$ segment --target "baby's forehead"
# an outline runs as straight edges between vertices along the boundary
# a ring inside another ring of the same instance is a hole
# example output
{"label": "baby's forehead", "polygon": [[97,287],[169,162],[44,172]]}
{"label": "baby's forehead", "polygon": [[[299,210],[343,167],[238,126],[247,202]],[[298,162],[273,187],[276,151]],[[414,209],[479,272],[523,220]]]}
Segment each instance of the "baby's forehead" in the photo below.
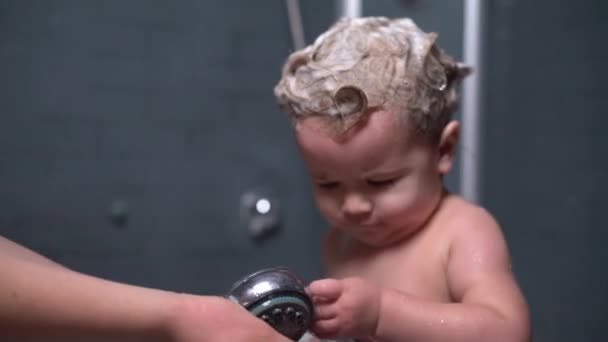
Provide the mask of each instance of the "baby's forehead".
{"label": "baby's forehead", "polygon": [[372,161],[378,158],[382,158],[387,154],[397,154],[406,152],[412,138],[412,130],[393,113],[385,111],[379,111],[371,114],[357,125],[345,132],[338,135],[318,128],[322,123],[312,119],[302,120],[296,127],[296,134],[299,145],[305,156],[326,163],[330,164],[337,160],[360,164],[361,159]]}
{"label": "baby's forehead", "polygon": [[[320,138],[330,139],[338,143],[346,143],[356,138],[361,135],[378,134],[384,138],[389,139],[394,141],[408,139],[413,136],[413,130],[411,126],[408,122],[407,115],[397,111],[381,108],[365,113],[363,116],[357,117],[355,122],[348,122],[347,119],[333,119],[327,116],[321,115],[314,115],[304,116],[294,121],[296,133],[302,133]],[[347,126],[347,129],[336,129],[335,126]],[[338,121],[346,121],[342,123]]]}

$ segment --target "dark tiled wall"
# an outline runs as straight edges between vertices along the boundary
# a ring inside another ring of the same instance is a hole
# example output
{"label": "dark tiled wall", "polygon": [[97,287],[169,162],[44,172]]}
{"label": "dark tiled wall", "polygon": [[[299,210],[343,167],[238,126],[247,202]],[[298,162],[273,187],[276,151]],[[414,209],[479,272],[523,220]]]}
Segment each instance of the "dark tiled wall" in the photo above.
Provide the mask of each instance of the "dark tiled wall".
{"label": "dark tiled wall", "polygon": [[[196,292],[223,293],[235,278],[262,267],[284,263],[310,279],[320,273],[317,241],[323,229],[310,198],[308,186],[284,118],[277,112],[271,93],[280,65],[292,47],[283,2],[266,2],[263,8],[250,1],[15,1],[0,2],[0,232],[78,270],[132,283]],[[506,0],[488,2],[485,94],[484,153],[484,203],[502,223],[513,253],[514,267],[531,304],[536,341],[607,341],[603,318],[608,305],[604,219],[608,139],[604,129],[608,124],[603,84],[608,77],[608,49],[604,48],[607,6],[604,1],[538,1]],[[364,15],[411,16],[426,30],[439,31],[442,47],[461,58],[462,1],[364,1]],[[282,233],[260,244],[249,240],[238,217],[238,199],[243,191],[259,185],[273,189],[281,200],[285,218]],[[309,41],[333,21],[334,2],[302,0],[305,28]],[[107,216],[111,205],[126,202],[130,216],[127,226],[114,226]],[[457,189],[457,171],[447,180],[451,188]]]}
{"label": "dark tiled wall", "polygon": [[608,5],[602,1],[510,1],[488,2],[487,78],[485,86],[487,97],[484,149],[484,202],[502,223],[513,253],[514,266],[530,303],[534,321],[535,341],[608,341],[604,315],[608,304],[606,263],[608,259],[605,243],[608,238],[605,219],[608,164],[607,158],[608,136],[605,128],[608,124],[607,105],[604,83],[608,76],[606,38]]}
{"label": "dark tiled wall", "polygon": [[[285,117],[277,110],[272,93],[282,63],[292,48],[284,2],[278,1],[265,2],[263,7],[252,1],[2,1],[0,10],[0,233],[81,271],[132,283],[186,291],[222,293],[243,274],[268,266],[287,265],[308,279],[320,275],[318,240],[325,229],[311,200],[308,184]],[[239,195],[259,185],[274,191],[281,202],[284,217],[281,233],[260,243],[250,240],[239,218]],[[325,29],[334,19],[334,6],[323,1],[306,1],[303,5],[305,29],[310,38]],[[111,206],[126,206],[129,215],[127,225],[114,225],[108,217]]]}

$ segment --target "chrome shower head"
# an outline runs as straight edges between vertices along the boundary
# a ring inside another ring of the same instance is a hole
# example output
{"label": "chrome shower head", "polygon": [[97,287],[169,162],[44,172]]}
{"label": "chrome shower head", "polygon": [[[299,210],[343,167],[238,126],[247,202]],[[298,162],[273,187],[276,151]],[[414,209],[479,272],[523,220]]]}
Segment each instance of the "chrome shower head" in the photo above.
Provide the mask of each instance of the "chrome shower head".
{"label": "chrome shower head", "polygon": [[256,316],[265,321],[284,336],[296,341],[304,335],[311,325],[313,316],[313,307],[312,302],[305,291],[305,285],[302,279],[282,266],[259,271],[245,277],[235,283],[226,297],[239,304]]}

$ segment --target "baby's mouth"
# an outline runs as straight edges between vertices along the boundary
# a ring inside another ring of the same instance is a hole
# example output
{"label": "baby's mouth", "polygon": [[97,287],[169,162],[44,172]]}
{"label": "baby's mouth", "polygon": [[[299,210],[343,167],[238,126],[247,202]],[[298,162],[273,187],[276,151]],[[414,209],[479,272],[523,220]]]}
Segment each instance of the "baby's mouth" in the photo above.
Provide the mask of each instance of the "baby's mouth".
{"label": "baby's mouth", "polygon": [[354,221],[342,220],[339,222],[339,226],[348,229],[346,230],[351,230],[370,231],[377,230],[382,225],[381,222],[375,221]]}
{"label": "baby's mouth", "polygon": [[356,227],[360,230],[367,231],[371,231],[376,230],[380,227],[379,223],[373,222],[375,223],[364,223],[356,224]]}

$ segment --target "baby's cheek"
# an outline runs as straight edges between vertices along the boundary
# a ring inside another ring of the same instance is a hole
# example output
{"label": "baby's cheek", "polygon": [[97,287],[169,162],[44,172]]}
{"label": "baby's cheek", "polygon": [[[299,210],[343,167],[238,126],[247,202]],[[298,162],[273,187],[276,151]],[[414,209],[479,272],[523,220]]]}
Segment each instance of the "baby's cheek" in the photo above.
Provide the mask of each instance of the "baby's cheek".
{"label": "baby's cheek", "polygon": [[379,198],[376,204],[376,214],[384,218],[389,220],[406,216],[413,206],[415,197],[415,195],[410,192],[404,191],[394,191]]}
{"label": "baby's cheek", "polygon": [[315,198],[317,203],[318,208],[322,215],[332,223],[339,218],[340,213],[337,201],[333,197],[322,194],[315,194]]}

